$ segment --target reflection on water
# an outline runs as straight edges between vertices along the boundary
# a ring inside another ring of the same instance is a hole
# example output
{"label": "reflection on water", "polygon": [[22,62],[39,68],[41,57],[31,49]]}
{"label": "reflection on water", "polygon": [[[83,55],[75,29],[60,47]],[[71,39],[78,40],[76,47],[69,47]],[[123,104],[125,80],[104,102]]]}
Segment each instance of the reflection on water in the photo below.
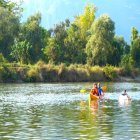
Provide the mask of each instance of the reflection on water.
{"label": "reflection on water", "polygon": [[96,115],[98,110],[99,105],[99,101],[97,100],[92,100],[94,101],[90,101],[89,108],[90,106],[90,110],[91,110],[93,115]]}
{"label": "reflection on water", "polygon": [[118,100],[119,106],[122,107],[126,107],[130,105],[131,104],[131,100]]}
{"label": "reflection on water", "polygon": [[[102,83],[102,85],[106,85],[108,87],[105,95],[105,99],[101,102],[96,101],[92,101],[89,106],[88,99],[88,93],[80,93],[80,88],[89,89],[92,87],[92,83],[75,83],[71,84],[65,83],[67,84],[1,84],[0,87],[0,139],[5,140],[23,140],[21,139],[27,140],[27,139],[60,140],[65,139],[69,140],[74,139],[91,140],[95,139],[99,140],[106,139],[116,139],[114,140],[123,139],[140,139],[140,128],[139,130],[140,122],[139,120],[140,116],[140,83]],[[119,104],[118,98],[125,88],[132,100],[131,102],[124,104]]]}

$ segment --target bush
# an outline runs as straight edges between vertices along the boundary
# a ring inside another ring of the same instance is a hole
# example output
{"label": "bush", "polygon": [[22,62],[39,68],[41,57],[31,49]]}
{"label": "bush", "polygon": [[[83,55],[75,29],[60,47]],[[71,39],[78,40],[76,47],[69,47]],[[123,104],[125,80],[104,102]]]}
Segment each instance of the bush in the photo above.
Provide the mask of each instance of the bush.
{"label": "bush", "polygon": [[117,78],[117,72],[115,71],[115,67],[108,65],[104,67],[103,70],[104,73],[106,77],[110,80],[115,80],[113,79]]}
{"label": "bush", "polygon": [[36,82],[37,80],[37,78],[39,74],[38,69],[35,67],[30,68],[27,72],[27,81],[32,82]]}
{"label": "bush", "polygon": [[1,76],[3,81],[6,82],[15,82],[18,78],[18,76],[16,70],[12,68],[8,69],[10,68],[4,66],[1,70]]}
{"label": "bush", "polygon": [[131,70],[132,69],[134,68],[134,61],[130,54],[126,54],[125,56],[124,54],[121,60],[120,66],[127,71],[128,71],[128,74]]}
{"label": "bush", "polygon": [[6,64],[7,61],[4,57],[2,53],[0,53],[0,63],[5,62]]}
{"label": "bush", "polygon": [[120,65],[122,68],[124,74],[122,75],[127,76],[129,75],[130,77],[132,70],[133,72],[135,62],[134,61],[130,54],[125,54],[127,55],[123,55],[121,61]]}
{"label": "bush", "polygon": [[34,66],[40,67],[45,67],[45,65],[46,65],[44,61],[40,60],[36,63],[37,64]]}

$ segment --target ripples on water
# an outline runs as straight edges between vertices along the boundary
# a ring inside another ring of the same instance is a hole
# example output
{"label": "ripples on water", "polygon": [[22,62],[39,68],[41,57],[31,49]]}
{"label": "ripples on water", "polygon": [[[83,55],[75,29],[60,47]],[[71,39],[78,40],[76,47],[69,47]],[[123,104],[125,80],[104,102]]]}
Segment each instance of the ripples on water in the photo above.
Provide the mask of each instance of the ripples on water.
{"label": "ripples on water", "polygon": [[[102,83],[108,86],[105,96],[105,100],[102,102],[93,102],[89,107],[88,100],[88,93],[79,93],[80,89],[84,88],[88,90],[92,87],[92,83],[75,83],[71,84],[65,83],[67,84],[1,84],[0,87],[0,139],[10,140],[15,139],[19,140],[26,139],[24,140],[31,139],[35,140],[39,139],[43,140],[72,139],[80,139],[84,140],[91,139],[91,140],[96,139],[102,140],[103,139],[140,139],[140,124],[139,120],[140,116],[140,83]],[[118,102],[118,96],[122,93],[124,89],[127,89],[129,95],[132,99],[131,103],[120,105]]]}

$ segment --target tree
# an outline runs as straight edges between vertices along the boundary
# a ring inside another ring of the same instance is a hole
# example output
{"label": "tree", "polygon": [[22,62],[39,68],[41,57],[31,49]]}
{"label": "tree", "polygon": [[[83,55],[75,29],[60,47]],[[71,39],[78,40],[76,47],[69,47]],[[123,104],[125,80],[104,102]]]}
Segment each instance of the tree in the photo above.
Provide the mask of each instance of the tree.
{"label": "tree", "polygon": [[25,23],[21,26],[20,37],[19,35],[20,41],[24,41],[25,40],[31,44],[32,46],[33,47],[29,49],[30,61],[30,63],[34,63],[38,61],[40,59],[41,59],[43,54],[42,50],[45,46],[45,40],[47,33],[46,29],[44,29],[44,28],[40,26],[41,20],[41,14],[39,13],[37,13],[29,17]]}
{"label": "tree", "polygon": [[94,22],[96,9],[95,6],[89,3],[84,7],[84,10],[82,14],[78,16],[76,16],[73,23],[71,23],[69,27],[66,31],[67,31],[67,35],[64,41],[64,44],[66,47],[64,56],[67,63],[78,63],[85,64],[86,62],[86,55],[85,50],[87,41],[90,34],[90,30],[91,26],[93,23]]}
{"label": "tree", "polygon": [[84,9],[83,13],[79,16],[76,16],[75,19],[74,23],[80,28],[81,35],[82,36],[80,37],[85,39],[86,36],[87,38],[88,32],[90,29],[92,24],[93,24],[95,17],[96,7],[93,5],[89,3],[84,7]]}
{"label": "tree", "polygon": [[60,45],[56,43],[54,38],[49,38],[48,40],[47,47],[44,48],[43,51],[46,56],[47,56],[49,63],[56,64],[58,64],[60,61],[60,57],[61,57],[64,55],[60,53],[62,53],[61,46],[58,46]]}
{"label": "tree", "polygon": [[129,50],[128,51],[128,46],[126,42],[125,42],[123,37],[119,36],[115,36],[113,40],[113,42],[111,52],[108,58],[108,63],[112,65],[118,66],[121,60],[121,58],[123,54],[127,54]]}
{"label": "tree", "polygon": [[108,62],[108,58],[110,54],[112,48],[112,44],[114,36],[114,23],[110,18],[108,15],[104,14],[97,19],[95,21],[92,26],[91,31],[92,29],[92,34],[87,44],[86,49],[87,59],[87,63],[91,65],[100,65],[102,66],[107,64]]}
{"label": "tree", "polygon": [[132,27],[131,32],[131,45],[133,45],[133,42],[136,38],[137,40],[138,34],[138,30],[134,27]]}
{"label": "tree", "polygon": [[0,53],[0,63],[7,62],[7,61],[4,57],[2,53]]}
{"label": "tree", "polygon": [[135,63],[135,66],[138,67],[139,67],[140,63],[140,36],[139,36],[134,40],[133,41],[133,42],[131,46],[130,53]]}
{"label": "tree", "polygon": [[27,63],[29,56],[29,49],[33,47],[27,42],[25,41],[18,42],[16,39],[15,42],[13,46],[12,47],[11,56],[19,62],[21,63],[19,64],[26,63]]}
{"label": "tree", "polygon": [[18,36],[20,23],[19,22],[19,18],[16,14],[15,16],[15,13],[9,10],[7,9],[9,8],[0,7],[0,52],[3,53],[4,57],[10,60],[9,55],[11,50],[11,46],[13,45],[15,37],[17,37]]}
{"label": "tree", "polygon": [[52,37],[48,38],[47,44],[45,48],[46,49],[43,49],[44,54],[48,57],[48,61],[50,61],[52,63],[58,64],[66,62],[66,56],[67,52],[66,48],[67,49],[64,42],[65,42],[65,38],[67,37],[67,31],[66,31],[69,27],[70,22],[71,21],[67,20],[64,22],[60,22],[60,23],[55,25],[54,30],[53,28],[51,32],[51,36]]}
{"label": "tree", "polygon": [[0,0],[0,7],[2,7],[6,8],[7,6],[7,4],[8,2],[4,0]]}
{"label": "tree", "polygon": [[80,30],[78,26],[73,23],[72,23],[67,31],[67,35],[68,34],[65,40],[66,51],[68,51],[65,54],[66,61],[69,63],[77,63],[84,64],[86,63],[86,59],[85,48],[86,41],[85,39],[81,39],[80,37],[81,33],[80,35]]}
{"label": "tree", "polygon": [[131,70],[134,66],[134,61],[131,55],[130,54],[126,54],[122,56],[121,63],[120,63],[122,68],[123,68],[127,71]]}
{"label": "tree", "polygon": [[[73,23],[70,23],[70,21],[68,19],[64,21],[66,22],[60,22],[58,25],[57,23],[52,31],[51,29],[51,37],[48,41],[45,50],[44,48],[44,53],[47,57],[48,55],[48,60],[56,64],[63,63],[68,63],[66,64],[75,63],[80,63],[85,64],[86,62],[86,56],[85,49],[86,47],[87,39],[89,35],[88,33],[93,23],[95,17],[95,13],[96,9],[93,5],[89,4],[87,4],[84,9],[84,13],[79,16],[76,16]],[[51,53],[51,57],[50,55]]]}
{"label": "tree", "polygon": [[132,27],[131,32],[131,41],[130,54],[135,63],[135,65],[137,68],[140,64],[140,36],[137,34],[139,33],[137,29],[134,27]]}

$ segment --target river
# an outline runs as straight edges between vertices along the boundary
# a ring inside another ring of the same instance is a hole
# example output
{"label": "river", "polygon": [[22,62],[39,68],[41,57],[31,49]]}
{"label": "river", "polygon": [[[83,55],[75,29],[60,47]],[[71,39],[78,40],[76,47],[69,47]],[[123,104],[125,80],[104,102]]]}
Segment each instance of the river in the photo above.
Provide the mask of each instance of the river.
{"label": "river", "polygon": [[[73,140],[71,139],[80,140],[91,140],[95,139],[100,140],[113,140],[140,139],[140,120],[139,122],[140,114],[140,83],[100,83],[105,86],[106,84],[107,88],[104,101],[100,102],[93,103],[92,105],[89,105],[88,100],[88,92],[92,86],[92,83],[67,83],[41,84],[37,83],[35,84],[0,84],[0,139],[5,140]],[[133,100],[127,104],[121,104],[117,101],[119,96],[126,88],[128,93]],[[88,91],[85,93],[79,93],[80,89],[85,89]]]}

